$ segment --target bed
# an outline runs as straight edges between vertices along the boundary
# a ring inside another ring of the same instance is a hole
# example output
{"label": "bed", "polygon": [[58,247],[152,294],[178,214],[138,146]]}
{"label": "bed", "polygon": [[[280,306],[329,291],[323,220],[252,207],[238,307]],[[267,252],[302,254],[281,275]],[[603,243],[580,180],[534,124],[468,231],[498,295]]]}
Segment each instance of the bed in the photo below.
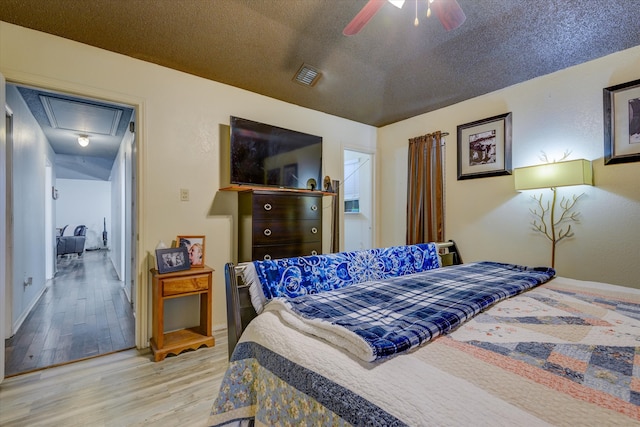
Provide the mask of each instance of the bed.
{"label": "bed", "polygon": [[[389,425],[599,425],[640,425],[640,290],[601,283],[575,280],[556,276],[553,270],[494,263],[462,263],[454,245],[455,265],[443,267],[440,253],[430,267],[416,272],[385,256],[363,258],[390,277],[372,277],[343,286],[344,279],[330,289],[317,290],[345,272],[338,267],[320,281],[308,280],[316,288],[306,296],[298,295],[289,300],[333,298],[350,300],[353,287],[370,288],[369,282],[384,282],[384,288],[421,279],[445,281],[446,292],[469,285],[450,279],[460,271],[472,271],[471,277],[480,277],[474,269],[494,268],[516,272],[516,278],[505,284],[493,284],[493,274],[486,278],[492,288],[514,288],[513,282],[526,282],[510,295],[480,297],[481,304],[471,310],[466,304],[443,317],[438,330],[426,328],[428,337],[393,353],[385,354],[385,346],[367,345],[377,349],[373,354],[354,349],[354,331],[366,336],[361,326],[354,326],[340,339],[318,336],[315,323],[332,323],[294,314],[286,297],[276,297],[261,306],[253,300],[261,314],[250,313],[245,303],[255,296],[244,293],[252,286],[235,279],[245,266],[227,265],[228,306],[232,308],[230,327],[231,360],[208,420],[209,425]],[[427,258],[415,251],[403,259],[413,266]],[[297,284],[304,282],[304,275],[297,275]],[[301,289],[280,280],[298,293]],[[442,288],[434,294],[441,300]],[[385,322],[394,315],[386,315],[381,319]],[[265,271],[275,271],[272,263]]]}

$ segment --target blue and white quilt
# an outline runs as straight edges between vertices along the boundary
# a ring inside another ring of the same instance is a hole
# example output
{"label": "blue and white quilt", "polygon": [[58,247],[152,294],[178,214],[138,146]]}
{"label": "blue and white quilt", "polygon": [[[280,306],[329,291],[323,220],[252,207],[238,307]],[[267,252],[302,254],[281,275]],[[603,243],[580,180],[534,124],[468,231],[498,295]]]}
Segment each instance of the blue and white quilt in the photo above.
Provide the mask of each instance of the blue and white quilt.
{"label": "blue and white quilt", "polygon": [[303,295],[292,298],[275,298],[265,306],[265,311],[277,311],[284,321],[301,331],[315,335],[349,351],[361,359],[369,362],[384,359],[399,353],[408,351],[456,328],[467,320],[499,301],[503,300],[546,282],[555,276],[555,271],[550,268],[533,268],[516,265],[491,262],[479,262],[443,268],[438,268],[414,274],[353,284],[330,291]]}

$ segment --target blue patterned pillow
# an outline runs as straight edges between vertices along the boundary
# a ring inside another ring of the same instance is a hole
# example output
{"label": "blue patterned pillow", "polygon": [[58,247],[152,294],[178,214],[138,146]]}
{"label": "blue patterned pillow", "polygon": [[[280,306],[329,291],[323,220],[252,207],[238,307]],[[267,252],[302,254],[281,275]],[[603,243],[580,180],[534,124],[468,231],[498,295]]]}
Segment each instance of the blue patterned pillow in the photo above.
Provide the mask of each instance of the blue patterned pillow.
{"label": "blue patterned pillow", "polygon": [[352,284],[415,273],[440,267],[437,247],[434,243],[422,244],[372,249],[368,250],[260,261],[253,262],[265,296],[268,300],[277,297],[295,297],[344,287]]}

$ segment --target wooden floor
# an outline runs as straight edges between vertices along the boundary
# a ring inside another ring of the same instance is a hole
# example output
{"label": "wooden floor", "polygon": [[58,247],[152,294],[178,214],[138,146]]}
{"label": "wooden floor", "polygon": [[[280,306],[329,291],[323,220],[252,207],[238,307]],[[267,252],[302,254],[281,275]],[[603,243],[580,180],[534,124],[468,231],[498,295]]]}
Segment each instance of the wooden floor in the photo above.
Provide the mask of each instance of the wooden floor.
{"label": "wooden floor", "polygon": [[5,341],[5,377],[51,366],[131,348],[135,346],[135,322],[132,309],[122,288],[122,283],[118,280],[107,251],[87,251],[80,257],[73,255],[58,258],[58,272],[37,304],[14,336]]}
{"label": "wooden floor", "polygon": [[0,426],[32,426],[36,425],[61,426],[204,426],[218,391],[224,373],[228,365],[226,330],[214,331],[216,345],[212,348],[205,348],[168,357],[160,362],[153,362],[151,353],[130,350],[5,379],[0,385]]}

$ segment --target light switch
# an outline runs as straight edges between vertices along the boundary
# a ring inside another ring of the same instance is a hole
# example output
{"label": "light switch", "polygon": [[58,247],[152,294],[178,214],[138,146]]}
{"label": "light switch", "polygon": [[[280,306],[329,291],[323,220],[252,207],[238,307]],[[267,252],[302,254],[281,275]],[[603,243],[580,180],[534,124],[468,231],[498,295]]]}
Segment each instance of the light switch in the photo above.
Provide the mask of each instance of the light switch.
{"label": "light switch", "polygon": [[180,189],[180,200],[183,201],[189,201],[189,190],[187,189]]}

